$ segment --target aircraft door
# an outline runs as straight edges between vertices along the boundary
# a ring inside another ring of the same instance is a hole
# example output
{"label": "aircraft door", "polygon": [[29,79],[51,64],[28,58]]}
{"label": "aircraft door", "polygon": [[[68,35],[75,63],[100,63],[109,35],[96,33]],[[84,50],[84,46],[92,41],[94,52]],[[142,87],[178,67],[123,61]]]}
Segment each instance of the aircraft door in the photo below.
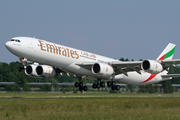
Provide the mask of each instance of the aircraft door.
{"label": "aircraft door", "polygon": [[30,39],[28,39],[28,48],[33,49],[33,41]]}

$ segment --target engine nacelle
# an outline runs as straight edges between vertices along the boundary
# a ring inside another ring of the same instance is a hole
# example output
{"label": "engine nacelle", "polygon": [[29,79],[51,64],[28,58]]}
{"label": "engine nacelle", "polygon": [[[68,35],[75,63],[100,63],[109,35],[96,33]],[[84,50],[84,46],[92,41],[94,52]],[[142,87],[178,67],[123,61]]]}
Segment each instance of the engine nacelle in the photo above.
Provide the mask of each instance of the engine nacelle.
{"label": "engine nacelle", "polygon": [[38,76],[36,72],[36,67],[39,65],[35,64],[31,64],[31,65],[26,66],[25,73],[26,75],[35,77]]}
{"label": "engine nacelle", "polygon": [[92,67],[92,72],[95,74],[99,74],[103,76],[111,76],[114,72],[114,68],[113,70],[112,66],[109,65],[104,63],[95,63]]}
{"label": "engine nacelle", "polygon": [[45,65],[40,65],[36,67],[36,71],[37,75],[47,78],[52,78],[56,76],[56,71],[53,67]]}
{"label": "engine nacelle", "polygon": [[154,60],[145,60],[143,61],[141,66],[143,70],[149,73],[156,74],[157,74],[163,71],[163,69],[162,65],[158,62]]}
{"label": "engine nacelle", "polygon": [[32,77],[41,78],[52,78],[56,76],[56,71],[53,67],[45,65],[41,65],[34,64],[30,65],[29,65],[26,67],[25,74]]}

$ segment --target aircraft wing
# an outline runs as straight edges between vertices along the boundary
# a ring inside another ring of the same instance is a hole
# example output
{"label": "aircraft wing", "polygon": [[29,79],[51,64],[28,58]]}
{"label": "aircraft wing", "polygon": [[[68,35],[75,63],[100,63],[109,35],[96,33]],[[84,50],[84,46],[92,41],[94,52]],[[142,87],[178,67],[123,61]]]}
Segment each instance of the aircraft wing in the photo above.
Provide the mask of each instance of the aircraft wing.
{"label": "aircraft wing", "polygon": [[[140,70],[142,70],[141,65],[143,61],[114,61],[112,62],[107,62],[107,64],[111,65],[113,67],[116,74],[116,75],[118,74],[122,74],[122,73],[126,75],[127,75],[127,72],[134,71],[135,71],[140,74],[141,74]],[[157,62],[160,62],[164,68],[165,68],[169,67],[173,65],[180,64],[180,59],[176,59],[172,60],[164,60],[158,61],[157,59]],[[81,62],[75,63],[75,64],[80,66],[86,69],[91,70],[92,66],[96,63],[97,63],[97,61],[95,62]],[[166,77],[175,77],[178,75],[176,74],[175,76],[175,74],[171,76],[163,76]],[[180,77],[179,75],[178,77]]]}
{"label": "aircraft wing", "polygon": [[[116,76],[118,74],[124,73],[123,74],[127,75],[127,72],[131,71],[135,71],[139,73],[140,75],[141,65],[142,61],[124,61],[126,62],[122,61],[116,61],[112,62],[107,62],[107,64],[109,64],[113,67],[115,72],[116,72]],[[92,65],[93,65],[98,62],[77,62],[79,63],[74,63],[77,65],[89,70],[91,70]]]}
{"label": "aircraft wing", "polygon": [[[114,61],[116,62],[112,62],[111,66],[112,64],[113,67],[117,75],[118,74],[122,73],[126,75],[127,75],[127,72],[131,71],[135,71],[140,74],[141,74],[140,71],[141,69],[142,71],[141,65],[143,61]],[[176,64],[180,64],[180,59],[175,59],[171,60],[164,60],[158,61],[157,59],[157,62],[160,62],[164,68],[165,68],[176,65]],[[163,76],[166,77],[180,77],[180,74],[173,74],[170,76],[171,75],[167,76]]]}

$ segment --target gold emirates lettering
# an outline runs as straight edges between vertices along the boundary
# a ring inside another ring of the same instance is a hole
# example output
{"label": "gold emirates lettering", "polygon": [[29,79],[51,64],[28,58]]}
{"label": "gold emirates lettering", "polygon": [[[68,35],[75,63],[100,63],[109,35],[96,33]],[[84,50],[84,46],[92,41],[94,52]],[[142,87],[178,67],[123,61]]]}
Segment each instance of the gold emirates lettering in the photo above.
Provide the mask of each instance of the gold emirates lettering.
{"label": "gold emirates lettering", "polygon": [[67,56],[66,49],[62,47],[63,50],[62,53],[63,56]]}
{"label": "gold emirates lettering", "polygon": [[[46,51],[52,53],[62,55],[67,57],[76,58],[74,59],[79,59],[79,54],[78,56],[77,51],[71,50],[67,48],[56,46],[54,43],[54,45],[46,43],[42,42],[44,41],[39,40],[40,46],[42,51]],[[43,47],[45,44],[47,49],[44,49]],[[59,54],[58,52],[59,50]]]}
{"label": "gold emirates lettering", "polygon": [[70,50],[71,57],[74,58],[76,58],[72,55],[74,55],[74,51],[72,50]]}
{"label": "gold emirates lettering", "polygon": [[58,50],[55,44],[54,45],[55,47],[54,52],[56,49],[56,54],[58,54]]}
{"label": "gold emirates lettering", "polygon": [[43,49],[43,45],[45,44],[41,43],[43,42],[39,40],[39,41],[41,48],[42,51],[46,51],[47,50]]}
{"label": "gold emirates lettering", "polygon": [[61,47],[58,47],[59,53],[60,56],[61,54],[61,49],[60,51]]}
{"label": "gold emirates lettering", "polygon": [[55,54],[55,51],[54,46],[46,43],[48,53],[50,48],[50,52],[52,53],[52,49],[53,50]]}

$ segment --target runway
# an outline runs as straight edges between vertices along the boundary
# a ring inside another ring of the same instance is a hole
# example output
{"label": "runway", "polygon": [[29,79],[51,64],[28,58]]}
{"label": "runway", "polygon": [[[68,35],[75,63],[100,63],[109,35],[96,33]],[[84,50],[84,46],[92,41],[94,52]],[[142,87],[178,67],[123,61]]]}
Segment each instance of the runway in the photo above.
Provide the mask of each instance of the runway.
{"label": "runway", "polygon": [[55,93],[50,92],[46,93],[33,92],[25,93],[7,93],[3,92],[5,93],[0,93],[0,99],[113,99],[111,98],[115,99],[130,98],[128,99],[135,98],[180,98],[180,93],[166,94],[149,94],[141,93],[143,94],[131,93],[61,93],[53,92]]}
{"label": "runway", "polygon": [[133,99],[145,99],[158,98],[160,99],[163,98],[161,99],[166,98],[180,98],[180,97],[62,97],[56,98],[52,97],[48,98],[29,98],[17,97],[14,97],[10,98],[0,98],[0,100],[3,100],[8,99],[6,100],[10,99],[8,100],[12,99],[10,100],[17,99],[126,99],[124,98]]}

